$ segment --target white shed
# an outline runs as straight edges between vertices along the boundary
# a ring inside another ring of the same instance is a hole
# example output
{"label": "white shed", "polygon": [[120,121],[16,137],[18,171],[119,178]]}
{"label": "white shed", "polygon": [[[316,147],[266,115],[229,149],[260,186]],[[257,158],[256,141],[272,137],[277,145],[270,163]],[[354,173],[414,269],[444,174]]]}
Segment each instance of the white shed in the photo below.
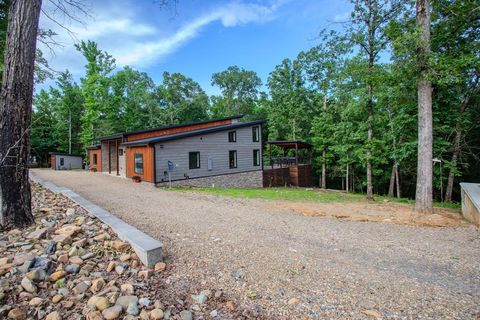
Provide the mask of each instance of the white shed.
{"label": "white shed", "polygon": [[52,152],[50,153],[51,165],[51,169],[56,170],[62,170],[81,169],[82,167],[82,156],[80,155],[75,155],[62,153]]}

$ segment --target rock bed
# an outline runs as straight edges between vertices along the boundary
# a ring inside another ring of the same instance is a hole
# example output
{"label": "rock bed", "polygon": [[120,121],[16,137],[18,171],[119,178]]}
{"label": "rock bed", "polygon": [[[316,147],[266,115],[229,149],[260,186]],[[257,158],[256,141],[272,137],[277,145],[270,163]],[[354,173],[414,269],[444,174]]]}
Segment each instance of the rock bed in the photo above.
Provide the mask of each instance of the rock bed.
{"label": "rock bed", "polygon": [[169,266],[161,262],[151,269],[144,267],[128,243],[120,241],[108,226],[89,214],[81,207],[62,195],[55,194],[37,184],[32,184],[32,206],[36,224],[25,230],[13,229],[0,231],[0,318],[19,319],[45,319],[49,320],[66,319],[181,319],[212,319],[245,318],[240,309],[219,290],[215,291],[207,288],[185,287],[181,290],[170,285]]}

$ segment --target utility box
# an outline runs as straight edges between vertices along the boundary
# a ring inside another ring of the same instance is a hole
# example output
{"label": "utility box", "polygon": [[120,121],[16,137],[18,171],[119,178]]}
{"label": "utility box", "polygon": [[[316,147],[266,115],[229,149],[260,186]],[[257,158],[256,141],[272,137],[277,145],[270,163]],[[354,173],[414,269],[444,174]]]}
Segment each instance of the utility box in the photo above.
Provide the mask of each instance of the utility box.
{"label": "utility box", "polygon": [[460,183],[461,191],[462,215],[469,221],[476,225],[480,226],[480,183]]}

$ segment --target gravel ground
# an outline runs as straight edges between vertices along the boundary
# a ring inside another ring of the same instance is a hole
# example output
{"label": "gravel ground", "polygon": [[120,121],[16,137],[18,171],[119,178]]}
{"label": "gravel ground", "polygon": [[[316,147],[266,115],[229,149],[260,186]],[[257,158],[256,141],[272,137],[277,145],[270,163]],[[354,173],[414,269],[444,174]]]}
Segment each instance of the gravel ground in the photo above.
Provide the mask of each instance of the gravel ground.
{"label": "gravel ground", "polygon": [[180,193],[162,190],[147,184],[135,184],[128,180],[99,174],[73,171],[32,170],[36,175],[69,188],[164,242],[166,247],[167,261],[172,267],[172,281],[178,286],[207,286],[223,290],[237,299],[236,303],[246,309],[254,316],[277,319],[375,318],[394,319],[480,319],[480,230],[472,226],[453,228],[436,228],[365,222],[343,221],[332,218],[303,216],[275,208],[268,201],[237,199],[194,193]]}

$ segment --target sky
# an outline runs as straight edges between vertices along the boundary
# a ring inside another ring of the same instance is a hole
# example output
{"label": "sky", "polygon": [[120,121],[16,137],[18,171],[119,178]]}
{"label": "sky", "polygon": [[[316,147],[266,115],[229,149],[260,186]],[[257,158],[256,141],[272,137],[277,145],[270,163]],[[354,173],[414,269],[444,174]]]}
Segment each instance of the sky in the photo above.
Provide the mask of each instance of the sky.
{"label": "sky", "polygon": [[[177,0],[177,6],[161,7],[157,0],[98,0],[85,2],[91,16],[85,16],[77,12],[70,12],[81,19],[80,23],[56,12],[49,2],[45,1],[44,12],[40,20],[40,28],[51,29],[57,33],[56,40],[61,46],[55,46],[53,50],[40,43],[39,47],[49,62],[51,68],[57,71],[69,70],[77,82],[84,74],[85,58],[75,49],[74,44],[82,40],[92,40],[97,42],[99,49],[106,51],[115,58],[117,70],[127,66],[147,73],[157,84],[161,83],[163,72],[179,72],[198,82],[209,95],[218,94],[218,89],[211,85],[211,77],[213,73],[222,71],[233,65],[257,72],[265,87],[270,72],[285,58],[293,59],[301,52],[321,43],[317,35],[324,28],[340,28],[339,22],[347,20],[351,9],[349,1],[343,0]],[[50,79],[36,89],[54,87],[54,81]],[[54,18],[56,22],[49,19],[47,15]]]}

